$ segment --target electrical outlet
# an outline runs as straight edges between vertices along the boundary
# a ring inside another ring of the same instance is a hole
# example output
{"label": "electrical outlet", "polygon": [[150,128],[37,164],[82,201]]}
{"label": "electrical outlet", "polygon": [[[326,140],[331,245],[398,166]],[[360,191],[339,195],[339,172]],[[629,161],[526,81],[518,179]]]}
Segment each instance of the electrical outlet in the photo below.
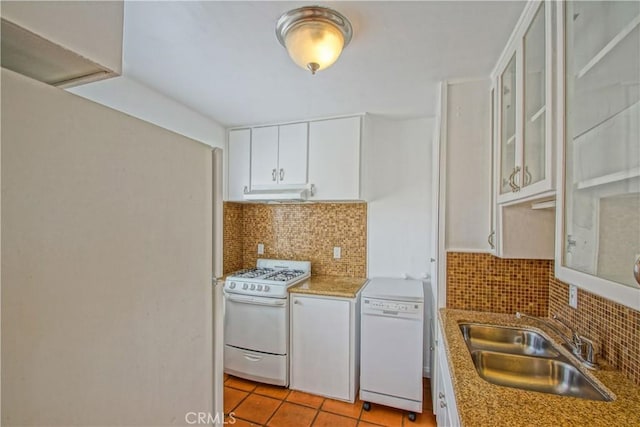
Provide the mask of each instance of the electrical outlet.
{"label": "electrical outlet", "polygon": [[576,286],[570,284],[569,289],[569,304],[572,308],[577,309],[578,299],[578,291]]}
{"label": "electrical outlet", "polygon": [[263,255],[264,253],[264,244],[260,243],[258,243],[257,248],[257,254],[259,255]]}
{"label": "electrical outlet", "polygon": [[336,259],[340,259],[341,257],[341,247],[334,247],[333,250],[333,258]]}

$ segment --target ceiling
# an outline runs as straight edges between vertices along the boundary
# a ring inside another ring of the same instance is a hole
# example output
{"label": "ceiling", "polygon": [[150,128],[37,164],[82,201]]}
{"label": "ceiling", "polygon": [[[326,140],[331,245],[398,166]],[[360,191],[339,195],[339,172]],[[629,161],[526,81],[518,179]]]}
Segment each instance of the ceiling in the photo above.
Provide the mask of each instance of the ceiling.
{"label": "ceiling", "polygon": [[275,37],[275,23],[281,14],[296,7],[319,3],[262,1],[125,2],[124,59],[123,74],[138,81],[227,126],[280,122],[364,112],[401,117],[431,116],[435,115],[437,83],[444,79],[488,77],[524,6],[524,2],[498,1],[401,2],[397,1],[362,2],[321,2],[348,16],[354,28],[354,37],[336,64],[314,76],[294,64]]}

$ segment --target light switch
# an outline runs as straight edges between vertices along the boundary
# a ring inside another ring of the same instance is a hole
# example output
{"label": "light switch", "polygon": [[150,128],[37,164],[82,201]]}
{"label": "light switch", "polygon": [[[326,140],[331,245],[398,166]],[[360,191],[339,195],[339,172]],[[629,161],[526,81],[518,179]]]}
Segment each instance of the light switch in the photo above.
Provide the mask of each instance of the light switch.
{"label": "light switch", "polygon": [[340,259],[341,257],[341,247],[334,247],[333,250],[333,258],[336,259]]}
{"label": "light switch", "polygon": [[257,252],[259,255],[263,255],[264,253],[264,244],[260,243],[258,243],[257,248]]}

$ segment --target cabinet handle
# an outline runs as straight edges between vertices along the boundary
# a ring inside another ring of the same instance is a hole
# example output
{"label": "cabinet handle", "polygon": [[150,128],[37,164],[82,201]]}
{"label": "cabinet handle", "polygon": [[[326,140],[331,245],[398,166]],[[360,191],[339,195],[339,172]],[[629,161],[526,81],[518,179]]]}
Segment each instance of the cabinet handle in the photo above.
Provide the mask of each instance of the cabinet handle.
{"label": "cabinet handle", "polygon": [[515,179],[516,175],[520,172],[520,167],[516,166],[509,177],[509,184],[512,190],[512,192],[517,192],[520,190],[520,186],[515,183]]}
{"label": "cabinet handle", "polygon": [[640,257],[639,255],[636,259],[633,270],[635,279],[638,284],[640,284]]}
{"label": "cabinet handle", "polygon": [[272,171],[272,181],[276,181],[276,171],[278,170],[274,169]]}
{"label": "cabinet handle", "polygon": [[530,172],[528,170],[528,166],[525,166],[524,173],[525,171],[525,175],[524,184],[526,186],[530,184],[532,180],[532,176]]}
{"label": "cabinet handle", "polygon": [[488,242],[491,248],[491,249],[495,249],[494,239],[495,233],[495,232],[496,231],[492,230],[489,235],[488,238]]}
{"label": "cabinet handle", "polygon": [[247,194],[248,192],[248,186],[244,186],[243,191],[244,194]]}
{"label": "cabinet handle", "polygon": [[439,392],[438,396],[440,399],[444,399],[445,395],[443,394],[445,393]]}
{"label": "cabinet handle", "polygon": [[279,180],[282,181],[284,180],[284,170],[282,167],[279,172]]}
{"label": "cabinet handle", "polygon": [[447,406],[445,402],[443,401],[440,402],[440,407],[443,408],[445,408]]}
{"label": "cabinet handle", "polygon": [[316,189],[314,184],[311,184],[310,187],[310,196],[314,196],[315,194]]}

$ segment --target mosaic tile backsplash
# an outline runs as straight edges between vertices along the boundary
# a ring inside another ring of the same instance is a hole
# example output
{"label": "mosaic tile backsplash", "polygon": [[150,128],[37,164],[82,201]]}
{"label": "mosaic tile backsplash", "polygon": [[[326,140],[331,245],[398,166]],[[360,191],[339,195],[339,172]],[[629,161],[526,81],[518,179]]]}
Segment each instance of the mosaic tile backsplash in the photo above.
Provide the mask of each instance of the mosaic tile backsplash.
{"label": "mosaic tile backsplash", "polygon": [[[247,268],[255,266],[258,257],[279,259],[310,260],[312,265],[312,274],[317,275],[356,277],[366,277],[366,265],[367,205],[363,203],[309,204],[282,204],[278,205],[258,204],[244,204],[224,202],[224,254],[223,258],[225,274],[241,268]],[[332,258],[335,245],[341,247],[341,259]],[[264,243],[265,255],[257,255],[257,243]]]}
{"label": "mosaic tile backsplash", "polygon": [[567,321],[581,334],[593,340],[596,345],[599,357],[620,371],[636,384],[640,386],[640,312],[580,289],[578,291],[578,308],[574,309],[568,306],[569,285],[554,277],[552,269],[549,280],[549,318],[555,314]]}
{"label": "mosaic tile backsplash", "polygon": [[546,260],[504,259],[495,257],[490,254],[482,253],[471,253],[447,252],[447,307],[457,309],[493,312],[498,313],[514,313],[518,311],[538,316],[546,316],[548,311],[548,279],[552,263]]}
{"label": "mosaic tile backsplash", "polygon": [[599,358],[620,371],[633,382],[640,386],[640,312],[579,289],[578,294],[578,309],[571,309],[568,304],[568,285],[554,277],[554,261],[540,260],[502,259],[483,253],[463,253],[449,252],[447,256],[447,307],[451,308],[502,313],[514,313],[518,311],[543,317],[550,317],[557,314],[571,324],[582,334],[592,339],[596,344]]}

